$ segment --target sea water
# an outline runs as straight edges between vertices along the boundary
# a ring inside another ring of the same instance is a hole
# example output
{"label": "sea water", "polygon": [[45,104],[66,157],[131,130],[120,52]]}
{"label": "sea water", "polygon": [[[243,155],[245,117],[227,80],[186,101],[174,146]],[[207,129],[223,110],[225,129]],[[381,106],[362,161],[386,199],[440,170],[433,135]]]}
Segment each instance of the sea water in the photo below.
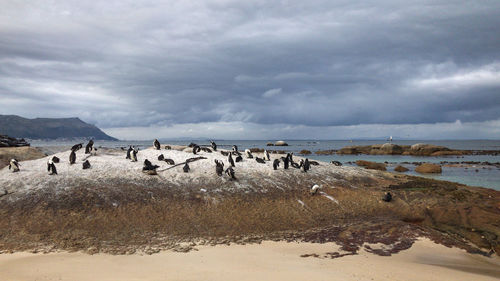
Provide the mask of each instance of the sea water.
{"label": "sea water", "polygon": [[[266,148],[272,150],[282,150],[296,154],[302,150],[309,150],[313,154],[306,156],[311,159],[327,162],[334,160],[339,161],[345,165],[350,165],[357,160],[365,160],[377,162],[388,162],[388,171],[392,171],[394,167],[402,163],[422,162],[439,163],[444,161],[451,162],[463,162],[467,161],[496,163],[500,162],[500,155],[475,155],[431,157],[427,156],[379,155],[316,155],[315,152],[319,150],[337,150],[343,147],[353,145],[366,145],[381,144],[385,142],[380,140],[285,140],[289,146],[277,146],[266,147],[267,142],[275,143],[275,140],[214,140],[221,149],[229,149],[236,144],[241,151],[247,148]],[[411,170],[405,174],[418,175],[440,180],[452,181],[474,186],[480,186],[500,190],[500,169],[496,166],[469,165],[465,167],[449,167],[443,166],[441,174],[423,174],[414,173],[414,164],[401,164]],[[441,140],[437,141],[423,140],[402,140],[391,142],[400,145],[411,145],[417,143],[424,143],[445,146],[451,149],[470,150],[500,150],[500,140]],[[55,151],[69,148],[79,141],[39,140],[31,140],[31,145],[35,147],[41,147],[50,152],[52,147]],[[126,149],[130,144],[142,149],[152,146],[153,140],[147,141],[95,141],[95,146],[114,148],[122,147]],[[161,144],[186,145],[192,142],[201,145],[210,145],[209,140],[188,140],[160,140]]]}

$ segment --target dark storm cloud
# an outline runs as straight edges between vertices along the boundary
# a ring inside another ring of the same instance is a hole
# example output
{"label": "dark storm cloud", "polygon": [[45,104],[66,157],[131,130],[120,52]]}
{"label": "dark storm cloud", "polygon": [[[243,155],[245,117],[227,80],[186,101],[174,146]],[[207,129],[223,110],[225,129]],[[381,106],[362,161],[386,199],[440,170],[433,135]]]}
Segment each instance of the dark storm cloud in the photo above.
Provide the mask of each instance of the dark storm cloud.
{"label": "dark storm cloud", "polygon": [[408,124],[450,122],[479,122],[500,119],[500,1],[377,1],[375,5],[350,1],[247,1],[163,2],[152,1],[110,2],[83,4],[79,1],[59,3],[42,1],[3,4],[0,13],[0,93],[3,114],[18,114],[30,117],[43,116],[62,117],[77,116],[103,127],[158,126],[187,123],[238,122],[267,125],[282,124],[313,126],[326,126],[368,124]]}

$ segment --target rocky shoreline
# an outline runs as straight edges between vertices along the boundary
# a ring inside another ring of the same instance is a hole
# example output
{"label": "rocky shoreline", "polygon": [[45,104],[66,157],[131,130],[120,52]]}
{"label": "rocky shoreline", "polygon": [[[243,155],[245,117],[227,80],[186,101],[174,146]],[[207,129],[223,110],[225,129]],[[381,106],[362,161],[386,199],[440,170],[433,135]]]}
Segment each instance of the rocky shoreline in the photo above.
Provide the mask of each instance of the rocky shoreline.
{"label": "rocky shoreline", "polygon": [[386,143],[384,144],[380,144],[361,146],[350,146],[344,147],[338,150],[322,150],[314,152],[318,155],[331,155],[335,154],[344,155],[357,155],[361,154],[370,155],[396,155],[419,156],[449,156],[472,155],[500,155],[500,150],[456,150],[448,148],[447,147],[421,143],[412,145],[399,145],[391,143]]}

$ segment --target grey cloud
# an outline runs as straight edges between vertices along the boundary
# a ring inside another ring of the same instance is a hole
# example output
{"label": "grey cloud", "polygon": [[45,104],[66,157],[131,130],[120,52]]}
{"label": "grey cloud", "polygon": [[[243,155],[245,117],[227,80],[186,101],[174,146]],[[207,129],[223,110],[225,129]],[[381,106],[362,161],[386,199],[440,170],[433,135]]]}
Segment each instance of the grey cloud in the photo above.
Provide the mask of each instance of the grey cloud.
{"label": "grey cloud", "polygon": [[461,121],[466,122],[480,122],[500,119],[500,83],[495,82],[500,75],[500,2],[496,1],[379,1],[375,4],[347,1],[291,1],[278,3],[271,1],[207,1],[194,3],[171,1],[159,3],[151,1],[84,3],[77,1],[58,3],[41,1],[9,3],[0,12],[0,97],[6,104],[1,113],[28,116],[78,116],[101,127],[166,126],[212,122],[244,122],[266,126],[275,124],[312,127],[370,124],[412,124]]}

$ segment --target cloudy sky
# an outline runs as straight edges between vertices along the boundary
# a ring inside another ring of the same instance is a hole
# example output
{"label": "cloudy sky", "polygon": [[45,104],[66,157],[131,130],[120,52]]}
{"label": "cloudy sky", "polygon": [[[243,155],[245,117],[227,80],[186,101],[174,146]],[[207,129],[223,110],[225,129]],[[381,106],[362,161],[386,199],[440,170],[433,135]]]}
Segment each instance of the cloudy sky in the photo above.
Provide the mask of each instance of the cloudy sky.
{"label": "cloudy sky", "polygon": [[199,137],[242,139],[338,139],[386,137],[390,135],[407,138],[500,138],[500,1],[424,1],[331,1],[121,1],[0,1],[0,114],[16,114],[26,117],[76,117],[98,126],[111,135],[124,139]]}

